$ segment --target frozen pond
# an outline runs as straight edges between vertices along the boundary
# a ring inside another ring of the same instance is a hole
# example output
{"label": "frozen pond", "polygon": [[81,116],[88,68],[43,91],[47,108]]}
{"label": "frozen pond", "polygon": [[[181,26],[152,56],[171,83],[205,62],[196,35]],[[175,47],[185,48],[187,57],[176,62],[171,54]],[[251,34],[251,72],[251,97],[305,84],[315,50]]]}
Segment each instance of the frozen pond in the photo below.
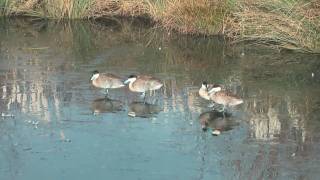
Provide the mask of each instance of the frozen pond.
{"label": "frozen pond", "polygon": [[[276,53],[272,51],[249,47],[232,47],[224,43],[223,38],[213,38],[191,37],[165,33],[143,24],[117,20],[97,23],[89,22],[56,23],[21,19],[19,20],[0,20],[0,114],[0,180],[26,180],[43,179],[47,180],[68,179],[84,180],[89,179],[160,179],[202,180],[213,179],[318,179],[320,174],[320,56],[296,54],[289,52]],[[204,80],[223,84],[231,91],[244,99],[244,104],[231,110],[232,114],[228,119],[231,125],[218,136],[212,136],[210,126],[207,132],[202,131],[199,118],[212,110],[206,106],[210,103],[199,97],[198,90]],[[131,74],[147,74],[160,78],[165,86],[153,97],[147,96],[147,103],[142,103],[138,94],[129,92],[128,88],[110,91],[110,99],[106,100],[102,91],[92,86],[89,80],[93,70],[116,73],[124,78]],[[134,111],[135,117],[127,116]]]}

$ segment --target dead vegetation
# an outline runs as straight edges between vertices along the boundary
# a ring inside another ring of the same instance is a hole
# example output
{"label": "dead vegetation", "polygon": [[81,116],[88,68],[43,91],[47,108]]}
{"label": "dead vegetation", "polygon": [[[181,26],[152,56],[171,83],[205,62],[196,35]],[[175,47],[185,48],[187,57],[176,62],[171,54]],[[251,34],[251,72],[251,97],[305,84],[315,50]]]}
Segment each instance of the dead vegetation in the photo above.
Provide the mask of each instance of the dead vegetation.
{"label": "dead vegetation", "polygon": [[147,17],[162,27],[168,30],[174,30],[182,33],[212,35],[222,34],[229,38],[233,42],[239,42],[248,41],[279,49],[288,49],[298,51],[313,53],[320,53],[320,0],[211,0],[0,0],[0,13],[6,16],[30,16],[42,18],[63,19],[83,19],[113,17]]}

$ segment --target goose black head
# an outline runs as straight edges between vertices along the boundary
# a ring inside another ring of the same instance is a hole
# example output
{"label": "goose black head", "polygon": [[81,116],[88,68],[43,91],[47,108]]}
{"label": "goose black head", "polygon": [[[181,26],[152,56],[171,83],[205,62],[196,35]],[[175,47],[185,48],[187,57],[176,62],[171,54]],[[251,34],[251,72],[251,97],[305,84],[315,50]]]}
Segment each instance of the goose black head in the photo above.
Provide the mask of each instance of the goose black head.
{"label": "goose black head", "polygon": [[206,81],[203,81],[202,84],[202,88],[203,88],[207,89],[208,87],[208,85]]}
{"label": "goose black head", "polygon": [[130,75],[128,78],[128,79],[133,78],[137,78],[137,75]]}
{"label": "goose black head", "polygon": [[92,74],[91,81],[97,79],[99,76],[99,71],[95,70],[92,72]]}
{"label": "goose black head", "polygon": [[127,83],[134,82],[137,78],[137,76],[135,75],[130,75],[127,80],[124,81],[124,84],[129,84]]}

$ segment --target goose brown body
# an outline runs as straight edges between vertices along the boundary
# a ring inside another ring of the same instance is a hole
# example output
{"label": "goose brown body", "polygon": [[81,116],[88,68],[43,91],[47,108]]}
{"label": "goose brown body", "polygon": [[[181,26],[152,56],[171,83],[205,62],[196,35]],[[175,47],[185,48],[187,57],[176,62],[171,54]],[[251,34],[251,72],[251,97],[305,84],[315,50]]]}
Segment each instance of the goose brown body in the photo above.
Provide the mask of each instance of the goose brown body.
{"label": "goose brown body", "polygon": [[243,103],[243,100],[240,98],[232,94],[228,93],[225,91],[217,91],[219,92],[214,92],[209,94],[211,100],[218,104],[221,104],[225,106],[235,106]]}
{"label": "goose brown body", "polygon": [[121,78],[113,74],[109,73],[99,73],[96,78],[92,79],[92,82],[93,86],[100,88],[109,89],[119,88],[125,86]]}
{"label": "goose brown body", "polygon": [[163,85],[163,83],[158,79],[154,77],[145,75],[141,75],[136,77],[135,80],[131,81],[130,81],[129,85],[129,89],[134,92],[139,92],[143,93],[143,92],[155,90],[160,89]]}

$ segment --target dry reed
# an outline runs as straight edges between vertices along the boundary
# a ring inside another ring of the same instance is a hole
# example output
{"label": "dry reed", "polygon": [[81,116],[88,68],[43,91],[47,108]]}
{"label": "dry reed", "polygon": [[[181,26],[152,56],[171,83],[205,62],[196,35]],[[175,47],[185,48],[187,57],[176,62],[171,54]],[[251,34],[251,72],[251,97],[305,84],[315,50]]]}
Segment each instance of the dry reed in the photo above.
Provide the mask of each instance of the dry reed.
{"label": "dry reed", "polygon": [[225,0],[18,0],[0,0],[0,13],[6,16],[29,16],[42,17],[56,19],[74,19],[97,18],[113,17],[117,16],[124,17],[148,17],[159,25],[168,30],[174,30],[182,33],[212,35],[223,34],[234,42],[247,41],[253,41],[257,43],[280,49],[288,49],[306,52],[316,53],[320,53],[320,0],[314,0]]}

